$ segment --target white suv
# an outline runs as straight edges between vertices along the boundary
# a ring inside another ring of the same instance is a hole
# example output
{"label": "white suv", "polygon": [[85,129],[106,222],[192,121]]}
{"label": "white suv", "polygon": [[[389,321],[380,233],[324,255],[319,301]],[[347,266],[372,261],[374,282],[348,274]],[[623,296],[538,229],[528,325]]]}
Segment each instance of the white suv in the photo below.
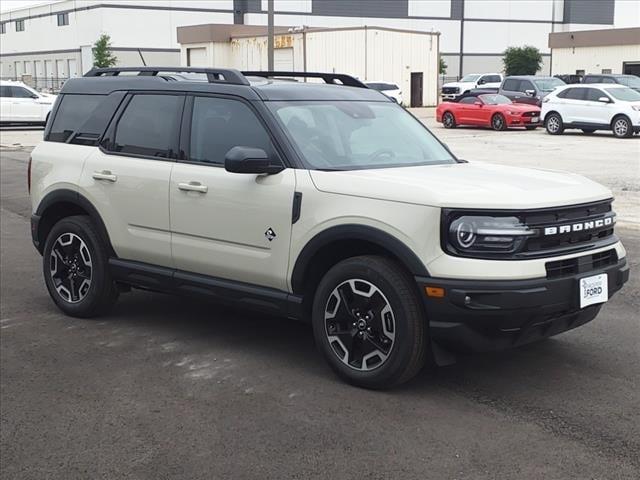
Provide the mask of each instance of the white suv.
{"label": "white suv", "polygon": [[[187,68],[189,74],[202,74],[207,81],[188,81],[166,68],[98,69],[65,84],[45,132],[45,140],[33,150],[29,176],[33,212],[31,226],[34,245],[43,256],[44,281],[54,302],[68,315],[86,317],[105,313],[121,293],[134,288],[198,296],[311,322],[318,346],[332,368],[347,381],[370,388],[390,387],[413,377],[427,361],[449,362],[452,348],[483,350],[515,346],[555,335],[593,320],[602,305],[629,279],[625,250],[615,234],[611,191],[579,175],[464,162],[457,159],[424,125],[387,97],[347,75],[301,73],[296,76],[319,77],[330,85],[274,80],[285,73]],[[125,70],[142,75],[117,75]]]}
{"label": "white suv", "polygon": [[597,130],[611,130],[615,136],[621,138],[630,137],[635,133],[640,132],[640,93],[623,85],[609,84],[590,84],[586,85],[576,84],[558,88],[543,99],[541,113],[547,132],[554,135],[562,134],[565,129],[573,128],[580,129],[586,134],[590,134]]}
{"label": "white suv", "polygon": [[55,95],[40,93],[23,83],[14,81],[0,81],[0,124],[19,123],[38,123],[45,124],[56,98]]}

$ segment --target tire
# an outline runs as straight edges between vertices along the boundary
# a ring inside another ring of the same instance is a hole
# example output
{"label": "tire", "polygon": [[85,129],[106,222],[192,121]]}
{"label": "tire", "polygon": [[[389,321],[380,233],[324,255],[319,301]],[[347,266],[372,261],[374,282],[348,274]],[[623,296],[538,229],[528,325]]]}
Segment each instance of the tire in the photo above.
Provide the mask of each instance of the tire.
{"label": "tire", "polygon": [[45,282],[51,298],[65,314],[75,317],[87,318],[97,316],[108,312],[116,301],[119,295],[118,289],[111,277],[108,265],[109,256],[107,246],[96,230],[90,218],[86,216],[71,216],[61,220],[54,225],[46,239],[43,257],[43,270]]}
{"label": "tire", "polygon": [[595,131],[595,129],[580,129],[582,130],[584,134],[589,135],[593,134]]}
{"label": "tire", "polygon": [[450,129],[458,127],[455,119],[455,116],[450,112],[445,112],[442,117],[442,121],[444,128],[448,128]]}
{"label": "tire", "polygon": [[507,124],[504,115],[498,113],[493,115],[491,119],[491,125],[494,130],[499,131],[503,131],[507,129]]}
{"label": "tire", "polygon": [[525,129],[528,130],[534,130],[538,128],[537,126],[525,126]]}
{"label": "tire", "polygon": [[394,261],[379,256],[360,256],[345,260],[332,267],[322,279],[315,294],[312,312],[313,331],[317,346],[333,370],[347,382],[364,388],[379,389],[391,388],[407,381],[416,375],[425,364],[428,346],[425,315],[412,278]]}
{"label": "tire", "polygon": [[629,118],[623,115],[621,115],[614,118],[611,125],[612,130],[615,137],[620,138],[630,138],[633,134],[633,127]]}
{"label": "tire", "polygon": [[550,114],[545,118],[545,127],[548,134],[555,135],[561,135],[564,131],[564,127],[563,122],[561,116],[557,113],[554,112]]}

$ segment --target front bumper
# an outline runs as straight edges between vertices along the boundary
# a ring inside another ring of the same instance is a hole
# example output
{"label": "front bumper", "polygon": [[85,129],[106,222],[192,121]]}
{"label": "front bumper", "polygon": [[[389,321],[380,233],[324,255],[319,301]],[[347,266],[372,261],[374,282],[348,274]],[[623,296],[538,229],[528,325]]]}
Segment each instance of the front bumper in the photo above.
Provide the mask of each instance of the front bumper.
{"label": "front bumper", "polygon": [[494,281],[454,280],[423,277],[415,277],[421,292],[425,292],[425,286],[445,288],[445,296],[441,298],[424,296],[432,341],[448,349],[461,349],[469,351],[480,351],[497,350],[521,345],[552,336],[577,327],[594,319],[602,304],[579,309],[579,279],[605,272],[608,276],[608,290],[609,298],[622,287],[629,277],[629,268],[625,257],[615,264],[602,268],[559,278],[504,281]]}
{"label": "front bumper", "polygon": [[513,115],[509,115],[506,120],[508,126],[541,126],[540,116],[534,117],[528,117]]}
{"label": "front bumper", "polygon": [[463,94],[459,93],[453,94],[448,94],[442,93],[441,95],[441,99],[444,100],[455,100]]}

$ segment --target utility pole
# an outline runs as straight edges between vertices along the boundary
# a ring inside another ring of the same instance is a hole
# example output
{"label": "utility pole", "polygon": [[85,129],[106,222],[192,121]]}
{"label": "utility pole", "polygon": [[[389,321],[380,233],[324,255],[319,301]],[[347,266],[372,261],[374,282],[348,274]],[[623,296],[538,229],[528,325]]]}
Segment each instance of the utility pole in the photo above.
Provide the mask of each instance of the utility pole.
{"label": "utility pole", "polygon": [[268,0],[268,71],[274,71],[274,0]]}

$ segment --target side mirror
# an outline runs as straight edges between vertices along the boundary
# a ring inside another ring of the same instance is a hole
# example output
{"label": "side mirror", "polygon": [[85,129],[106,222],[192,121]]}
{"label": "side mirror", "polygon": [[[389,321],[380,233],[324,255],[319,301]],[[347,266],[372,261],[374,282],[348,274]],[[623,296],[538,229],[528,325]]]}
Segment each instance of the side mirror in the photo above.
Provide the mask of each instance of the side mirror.
{"label": "side mirror", "polygon": [[530,97],[533,97],[535,94],[536,93],[535,90],[525,90],[525,94]]}
{"label": "side mirror", "polygon": [[225,169],[230,172],[234,173],[255,174],[277,174],[285,168],[279,163],[273,163],[266,152],[262,149],[242,146],[236,146],[229,150],[225,156]]}
{"label": "side mirror", "polygon": [[610,103],[610,99],[608,97],[604,96],[598,98],[598,101],[604,103]]}
{"label": "side mirror", "polygon": [[475,102],[474,100],[474,105],[482,106],[484,104],[481,101],[477,100]]}
{"label": "side mirror", "polygon": [[38,95],[34,94],[32,94],[31,97],[32,99],[36,99],[40,98]]}

